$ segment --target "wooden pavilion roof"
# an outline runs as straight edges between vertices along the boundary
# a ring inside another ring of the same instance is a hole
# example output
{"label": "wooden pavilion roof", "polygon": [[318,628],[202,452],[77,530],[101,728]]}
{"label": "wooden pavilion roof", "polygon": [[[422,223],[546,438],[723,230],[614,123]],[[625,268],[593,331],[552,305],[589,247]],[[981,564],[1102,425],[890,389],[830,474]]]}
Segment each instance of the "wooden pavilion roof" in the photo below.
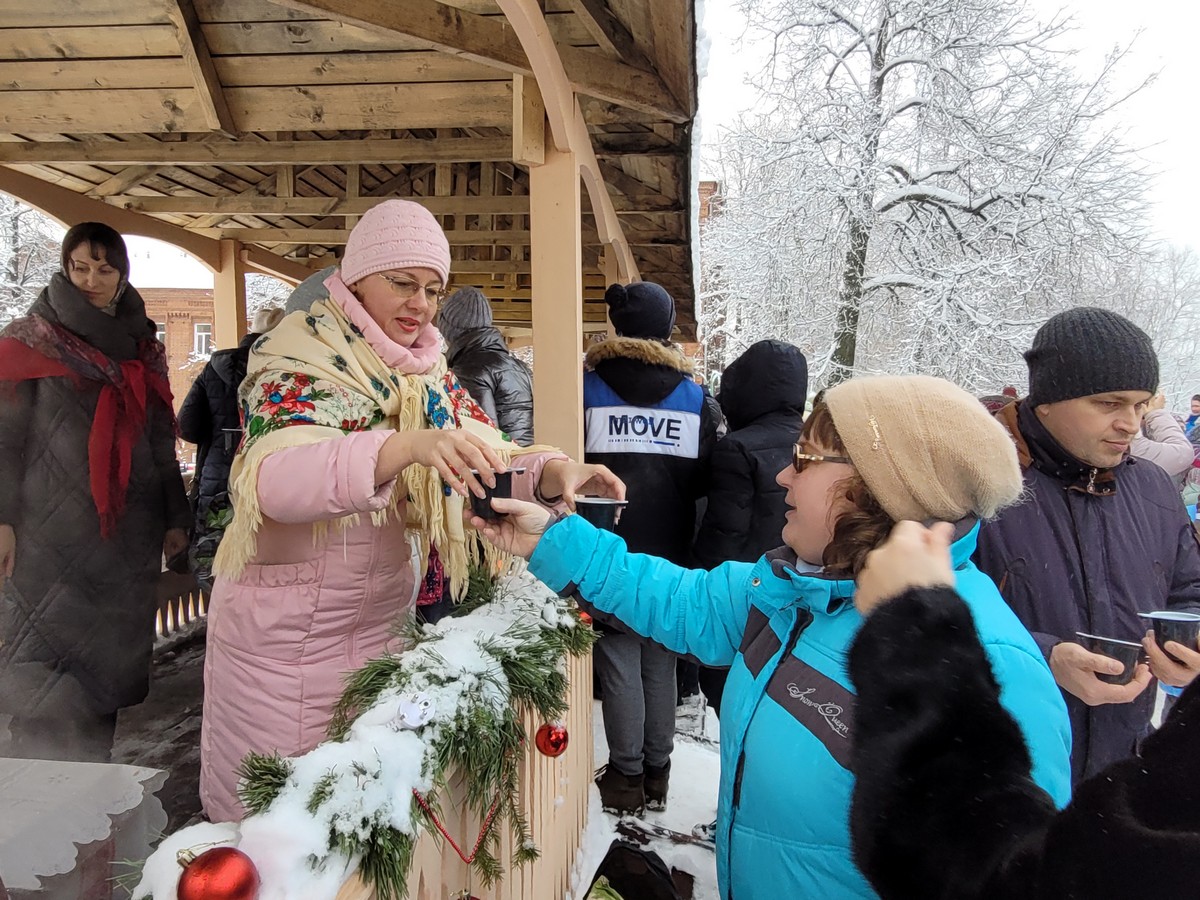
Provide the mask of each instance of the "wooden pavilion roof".
{"label": "wooden pavilion roof", "polygon": [[[0,188],[51,212],[62,190],[172,226],[170,236],[134,228],[192,249],[232,238],[248,247],[247,264],[293,278],[332,262],[358,216],[384,196],[417,197],[440,218],[452,242],[454,285],[478,285],[492,298],[498,324],[530,325],[529,162],[535,162],[545,116],[530,60],[496,0],[0,0]],[[580,106],[609,201],[641,278],[663,283],[677,299],[682,336],[693,337],[691,130],[696,104],[695,28],[693,0],[542,0],[545,21]],[[601,327],[605,278],[599,225],[586,192],[583,198],[584,327]]]}

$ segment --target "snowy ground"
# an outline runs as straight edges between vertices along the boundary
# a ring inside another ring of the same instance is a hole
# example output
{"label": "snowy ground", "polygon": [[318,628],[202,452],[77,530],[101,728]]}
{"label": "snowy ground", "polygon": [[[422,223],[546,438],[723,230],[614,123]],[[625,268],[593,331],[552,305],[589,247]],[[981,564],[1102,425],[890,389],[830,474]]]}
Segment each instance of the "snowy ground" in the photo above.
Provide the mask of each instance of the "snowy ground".
{"label": "snowy ground", "polygon": [[[645,820],[687,834],[696,824],[710,822],[715,818],[719,777],[719,756],[716,744],[719,738],[719,726],[715,715],[708,709],[703,731],[704,737],[714,743],[698,742],[677,734],[672,760],[672,767],[667,809],[662,812],[646,812]],[[616,834],[616,817],[602,812],[598,790],[593,784],[590,788],[589,821],[573,880],[577,890],[563,900],[582,900],[580,888],[586,889]],[[702,847],[674,844],[665,840],[656,840],[649,846],[671,867],[686,871],[695,878],[693,900],[718,900],[714,853]],[[594,703],[594,743],[596,767],[602,766],[607,758],[607,746],[599,701]]]}

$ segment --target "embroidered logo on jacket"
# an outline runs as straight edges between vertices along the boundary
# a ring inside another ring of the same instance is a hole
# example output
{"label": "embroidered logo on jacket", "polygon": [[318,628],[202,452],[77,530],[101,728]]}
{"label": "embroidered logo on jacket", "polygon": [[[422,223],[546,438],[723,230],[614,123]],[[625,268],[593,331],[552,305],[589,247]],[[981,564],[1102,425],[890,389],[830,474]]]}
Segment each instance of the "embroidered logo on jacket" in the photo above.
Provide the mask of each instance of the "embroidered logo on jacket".
{"label": "embroidered logo on jacket", "polygon": [[843,707],[835,703],[829,702],[819,702],[813,697],[817,688],[811,687],[802,689],[794,683],[788,683],[787,689],[790,696],[798,700],[803,704],[812,708],[823,717],[835,734],[844,739],[849,739],[850,735],[849,724],[841,717],[843,713]]}
{"label": "embroidered logo on jacket", "polygon": [[855,697],[850,691],[826,675],[794,656],[789,655],[774,672],[767,686],[767,695],[789,713],[824,746],[837,763],[845,768],[850,769]]}

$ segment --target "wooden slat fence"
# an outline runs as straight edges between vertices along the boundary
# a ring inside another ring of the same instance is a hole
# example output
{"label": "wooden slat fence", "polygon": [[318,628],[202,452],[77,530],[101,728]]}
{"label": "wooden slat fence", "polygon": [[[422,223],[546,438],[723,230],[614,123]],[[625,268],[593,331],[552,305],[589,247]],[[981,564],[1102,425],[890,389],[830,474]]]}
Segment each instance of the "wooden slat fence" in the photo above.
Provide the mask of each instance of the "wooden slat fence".
{"label": "wooden slat fence", "polygon": [[[502,882],[488,890],[468,878],[466,866],[441,835],[425,834],[418,844],[408,885],[409,900],[443,900],[465,896],[464,891],[482,900],[561,900],[566,896],[587,820],[589,786],[593,780],[592,713],[592,666],[590,657],[569,660],[570,709],[563,720],[571,736],[567,751],[556,759],[548,759],[530,745],[521,764],[521,800],[541,857],[532,865],[509,871]],[[452,784],[448,796],[441,797],[445,828],[468,854],[480,830],[480,817],[463,811],[463,787]],[[374,900],[374,892],[355,877],[344,885],[336,900]],[[515,847],[508,828],[500,829],[501,861],[508,870]],[[532,745],[532,737],[542,722],[529,718],[524,723]]]}

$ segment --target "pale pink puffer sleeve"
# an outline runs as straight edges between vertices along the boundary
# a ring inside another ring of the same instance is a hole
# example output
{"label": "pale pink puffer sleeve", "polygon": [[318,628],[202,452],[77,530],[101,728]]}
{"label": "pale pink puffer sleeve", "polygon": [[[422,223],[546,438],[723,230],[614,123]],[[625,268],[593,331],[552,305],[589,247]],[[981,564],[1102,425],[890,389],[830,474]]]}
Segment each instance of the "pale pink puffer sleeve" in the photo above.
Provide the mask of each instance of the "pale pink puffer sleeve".
{"label": "pale pink puffer sleeve", "polygon": [[260,509],[264,515],[282,523],[297,524],[327,520],[353,514],[371,512],[384,508],[390,501],[395,482],[391,481],[383,485],[375,485],[376,462],[383,445],[394,432],[390,429],[352,433],[325,441],[276,451],[262,461],[258,479],[258,493]]}
{"label": "pale pink puffer sleeve", "polygon": [[536,495],[536,489],[545,465],[549,461],[558,459],[569,460],[568,456],[562,453],[547,452],[527,454],[512,457],[510,465],[515,468],[525,467],[525,473],[513,477],[513,498],[539,503],[552,509],[561,510],[565,509],[565,504],[560,500],[553,504],[545,504],[542,499],[556,499],[554,498],[542,498]]}

